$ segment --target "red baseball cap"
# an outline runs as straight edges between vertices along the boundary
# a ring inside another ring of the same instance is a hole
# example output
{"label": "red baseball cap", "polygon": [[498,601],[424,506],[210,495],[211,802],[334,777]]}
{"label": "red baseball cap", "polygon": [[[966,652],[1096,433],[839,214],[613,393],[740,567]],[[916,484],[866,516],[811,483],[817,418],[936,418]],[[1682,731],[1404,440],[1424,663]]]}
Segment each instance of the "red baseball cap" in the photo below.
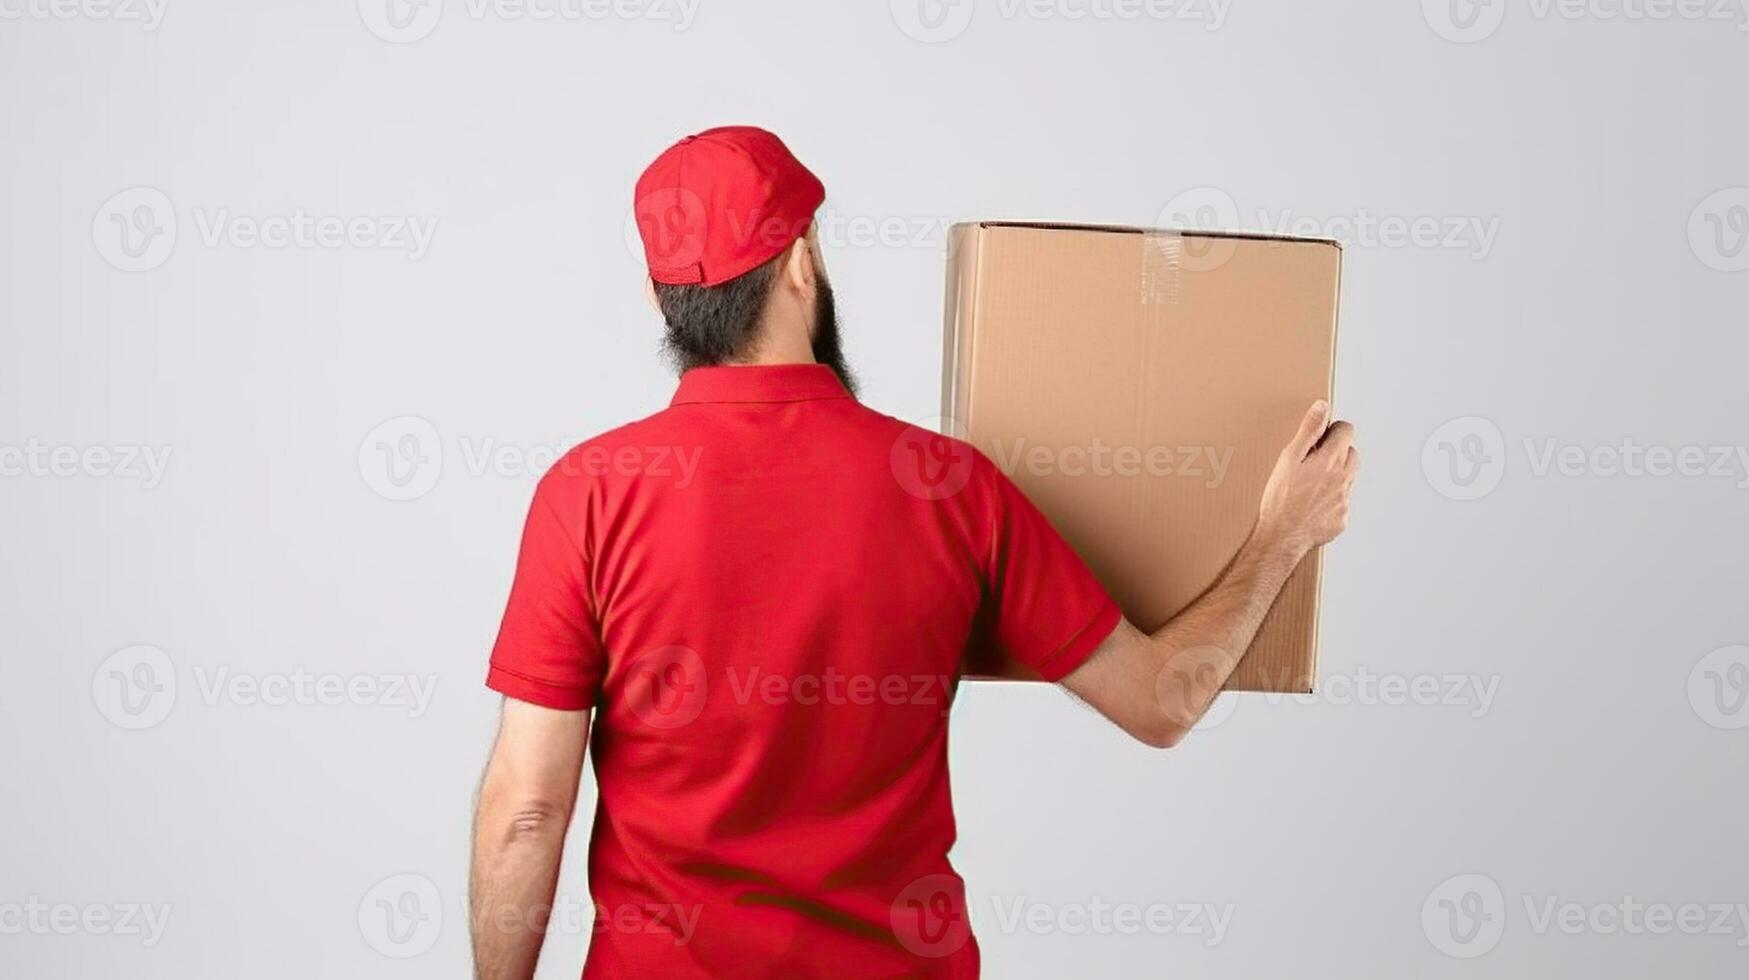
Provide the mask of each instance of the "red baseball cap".
{"label": "red baseball cap", "polygon": [[664,284],[716,285],[740,276],[776,256],[807,231],[826,193],[820,180],[801,164],[777,136],[757,127],[729,125],[685,137],[664,151],[642,174],[636,184],[634,211],[651,279]]}

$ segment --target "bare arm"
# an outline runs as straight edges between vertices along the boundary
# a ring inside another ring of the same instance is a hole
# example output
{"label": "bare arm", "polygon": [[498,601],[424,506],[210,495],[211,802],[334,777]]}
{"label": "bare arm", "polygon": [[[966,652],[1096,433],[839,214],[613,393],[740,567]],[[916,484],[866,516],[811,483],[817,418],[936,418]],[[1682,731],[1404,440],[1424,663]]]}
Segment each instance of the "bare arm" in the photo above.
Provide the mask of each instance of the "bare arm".
{"label": "bare arm", "polygon": [[481,784],[475,822],[470,885],[470,920],[477,980],[528,980],[533,976],[550,914],[565,837],[574,806],[588,734],[589,711],[558,711],[511,699],[505,699],[496,741]]}
{"label": "bare arm", "polygon": [[1328,405],[1320,402],[1308,412],[1292,442],[1284,449],[1266,487],[1256,527],[1220,580],[1202,597],[1150,636],[1125,619],[1083,665],[1062,680],[1066,687],[1139,740],[1159,748],[1176,745],[1205,712],[1247,650],[1284,583],[1310,550],[1335,538],[1346,526],[1350,492],[1358,464],[1351,425],[1343,421],[1327,428]]}

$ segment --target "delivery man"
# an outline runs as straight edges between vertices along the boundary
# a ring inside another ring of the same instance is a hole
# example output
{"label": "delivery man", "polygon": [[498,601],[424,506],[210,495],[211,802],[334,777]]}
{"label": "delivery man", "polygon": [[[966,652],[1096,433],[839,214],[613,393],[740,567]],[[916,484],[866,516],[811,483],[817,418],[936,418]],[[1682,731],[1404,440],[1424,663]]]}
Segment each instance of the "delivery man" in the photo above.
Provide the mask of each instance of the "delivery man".
{"label": "delivery man", "polygon": [[839,346],[832,297],[812,223],[825,189],[772,133],[733,126],[686,137],[662,153],[637,182],[635,207],[654,301],[682,375],[668,408],[578,445],[553,466],[536,488],[486,684],[506,697],[478,801],[470,889],[476,974],[483,980],[526,980],[534,974],[588,743],[600,792],[587,861],[595,915],[585,978],[967,978],[979,975],[962,882],[947,859],[956,834],[947,771],[948,702],[968,643],[987,643],[1072,692],[1147,745],[1172,747],[1198,719],[1246,649],[1285,580],[1310,550],[1342,532],[1357,463],[1352,428],[1313,404],[1266,486],[1254,531],[1216,586],[1152,635],[1133,627],[1084,564],[1001,471],[968,445],[913,427],[859,404]]}

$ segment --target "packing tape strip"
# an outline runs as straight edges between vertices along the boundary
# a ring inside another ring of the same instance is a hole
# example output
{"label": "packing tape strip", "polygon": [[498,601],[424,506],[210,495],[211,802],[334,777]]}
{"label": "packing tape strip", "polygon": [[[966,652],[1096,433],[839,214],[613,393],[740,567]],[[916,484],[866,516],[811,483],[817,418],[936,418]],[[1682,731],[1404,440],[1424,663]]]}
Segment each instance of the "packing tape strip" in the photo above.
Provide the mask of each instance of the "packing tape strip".
{"label": "packing tape strip", "polygon": [[1184,239],[1180,232],[1166,230],[1145,230],[1141,236],[1141,300],[1144,310],[1166,306],[1175,306],[1180,302],[1184,264]]}
{"label": "packing tape strip", "polygon": [[[1152,445],[1154,381],[1162,376],[1163,364],[1173,341],[1171,330],[1184,287],[1186,243],[1181,232],[1169,230],[1144,230],[1141,235],[1141,284],[1138,317],[1136,388],[1133,397],[1141,429],[1137,435],[1144,445]],[[1143,494],[1130,494],[1130,518],[1139,527],[1145,516]]]}

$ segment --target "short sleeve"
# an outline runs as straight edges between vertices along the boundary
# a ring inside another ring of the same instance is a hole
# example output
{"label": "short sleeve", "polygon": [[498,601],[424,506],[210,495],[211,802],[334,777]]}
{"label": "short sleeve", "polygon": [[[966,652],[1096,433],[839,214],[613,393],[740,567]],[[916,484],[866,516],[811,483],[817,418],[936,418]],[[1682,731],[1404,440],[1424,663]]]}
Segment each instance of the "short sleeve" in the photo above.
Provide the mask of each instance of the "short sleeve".
{"label": "short sleeve", "polygon": [[490,659],[487,686],[512,698],[560,710],[580,710],[593,706],[606,659],[599,641],[599,630],[589,591],[585,548],[581,545],[581,507],[561,477],[549,475],[537,488],[525,525],[509,599]]}
{"label": "short sleeve", "polygon": [[993,485],[989,495],[991,536],[986,572],[986,606],[980,616],[998,653],[1036,670],[1045,680],[1056,682],[1083,664],[1118,625],[1122,614],[1116,603],[1080,557],[1014,483],[992,464],[988,468]]}

